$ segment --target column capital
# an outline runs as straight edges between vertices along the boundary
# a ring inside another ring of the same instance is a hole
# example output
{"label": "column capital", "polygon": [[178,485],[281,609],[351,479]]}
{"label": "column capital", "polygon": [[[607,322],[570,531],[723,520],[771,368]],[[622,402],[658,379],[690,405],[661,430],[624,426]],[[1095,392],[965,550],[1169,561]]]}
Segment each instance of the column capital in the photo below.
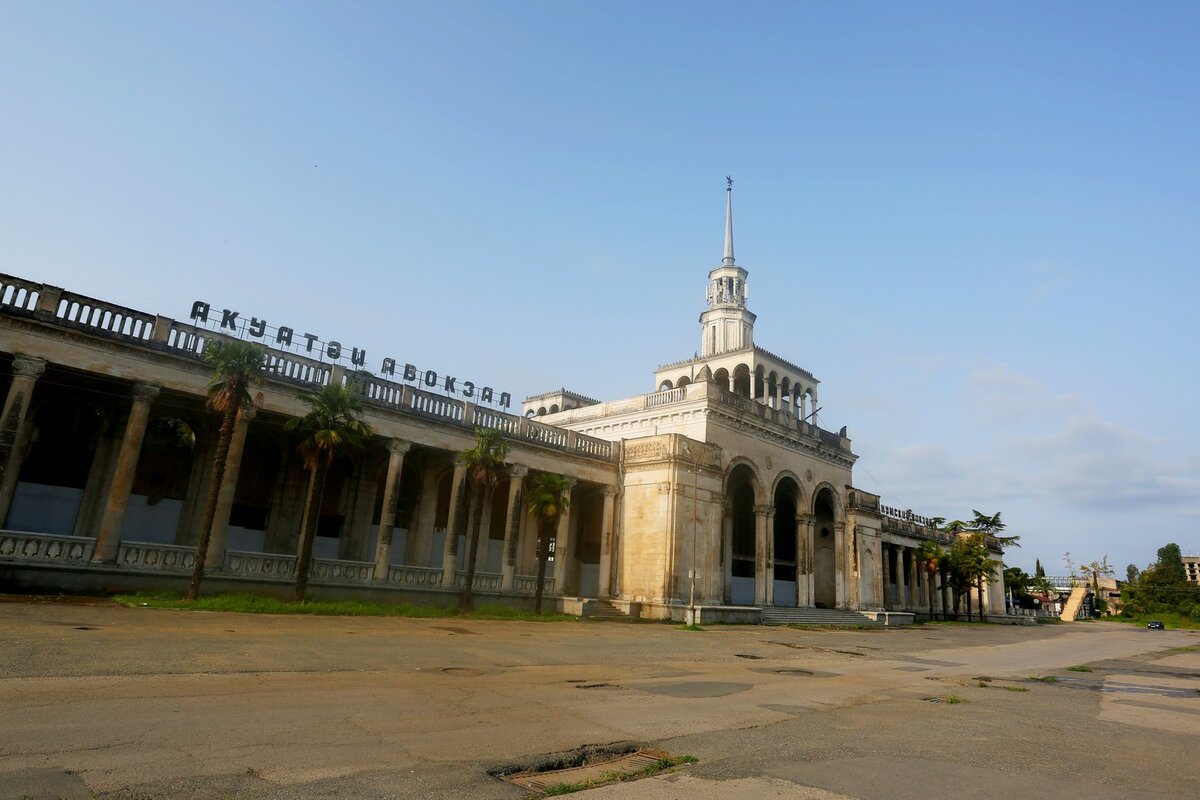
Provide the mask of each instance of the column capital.
{"label": "column capital", "polygon": [[248,423],[254,419],[259,409],[258,405],[252,402],[250,405],[239,410],[238,421]]}
{"label": "column capital", "polygon": [[774,511],[774,506],[768,504],[754,505],[754,513],[758,516],[766,516],[770,514]]}
{"label": "column capital", "polygon": [[38,358],[21,354],[14,354],[13,359],[12,371],[14,376],[28,377],[36,380],[42,375],[45,369],[47,362],[43,359]]}
{"label": "column capital", "polygon": [[618,493],[618,487],[609,486],[605,485],[606,486],[601,487],[601,494],[605,497],[615,497]]}
{"label": "column capital", "polygon": [[564,476],[564,477],[569,489],[574,489],[577,484],[578,480],[576,478],[568,476]]}
{"label": "column capital", "polygon": [[528,475],[529,468],[523,465],[515,464],[508,464],[508,470],[509,476],[514,479],[522,479]]}
{"label": "column capital", "polygon": [[404,455],[412,448],[412,442],[400,439],[391,439],[388,446],[389,453],[393,455]]}
{"label": "column capital", "polygon": [[134,385],[132,389],[132,395],[135,402],[144,402],[148,403],[155,399],[160,393],[161,387],[156,384],[148,384],[140,383]]}

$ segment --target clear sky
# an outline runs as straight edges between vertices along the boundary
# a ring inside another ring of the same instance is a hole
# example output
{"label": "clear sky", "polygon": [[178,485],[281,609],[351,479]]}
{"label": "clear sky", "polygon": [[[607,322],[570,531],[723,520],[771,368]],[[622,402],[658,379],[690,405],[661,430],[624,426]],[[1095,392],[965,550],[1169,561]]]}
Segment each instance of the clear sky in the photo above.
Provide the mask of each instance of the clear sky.
{"label": "clear sky", "polygon": [[757,343],[811,370],[821,381],[822,427],[847,426],[859,459],[854,482],[894,505],[948,518],[998,510],[1023,543],[1007,560],[1060,573],[1062,555],[1145,566],[1167,540],[1200,552],[1200,426],[1196,423],[1200,224],[1200,4],[1160,2],[964,3],[316,2],[103,3],[8,0],[0,5],[0,270],[183,320],[195,298],[367,348],[370,363],[387,356],[484,381],[520,397],[561,386],[607,400],[652,390],[655,365],[690,357],[698,346],[706,273],[721,260],[725,174],[733,174],[737,261],[748,269]]}

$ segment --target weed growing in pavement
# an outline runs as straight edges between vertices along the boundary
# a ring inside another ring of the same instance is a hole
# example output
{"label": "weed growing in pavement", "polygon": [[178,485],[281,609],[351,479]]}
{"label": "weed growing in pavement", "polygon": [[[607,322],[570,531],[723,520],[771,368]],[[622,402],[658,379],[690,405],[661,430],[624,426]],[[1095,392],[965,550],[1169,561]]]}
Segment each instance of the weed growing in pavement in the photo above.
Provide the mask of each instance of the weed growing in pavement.
{"label": "weed growing in pavement", "polygon": [[1085,673],[1090,673],[1094,671],[1090,666],[1084,665],[1075,665],[1067,667],[1068,671],[1078,672]]}
{"label": "weed growing in pavement", "polygon": [[547,796],[559,796],[581,791],[610,783],[626,781],[646,777],[669,770],[681,765],[696,763],[698,759],[689,755],[674,757],[665,757],[639,770],[625,773],[612,771],[606,772],[595,778],[573,783],[562,783],[549,785],[542,793]]}
{"label": "weed growing in pavement", "polygon": [[948,704],[957,704],[961,703],[965,701],[957,696],[952,694],[945,697],[944,702]]}
{"label": "weed growing in pavement", "polygon": [[1028,676],[1027,680],[1037,682],[1050,684],[1057,683],[1059,679],[1055,676],[1052,675],[1048,676]]}
{"label": "weed growing in pavement", "polygon": [[1029,689],[1027,687],[1015,686],[1010,685],[1005,687],[1007,691],[1016,692],[1029,692]]}

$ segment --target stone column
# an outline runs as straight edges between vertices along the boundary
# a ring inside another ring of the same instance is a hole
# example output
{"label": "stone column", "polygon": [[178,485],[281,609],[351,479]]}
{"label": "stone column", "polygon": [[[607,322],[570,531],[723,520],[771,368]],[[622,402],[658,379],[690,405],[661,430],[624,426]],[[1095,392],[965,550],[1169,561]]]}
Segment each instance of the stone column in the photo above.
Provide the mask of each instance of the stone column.
{"label": "stone column", "polygon": [[404,457],[411,447],[411,442],[394,438],[389,444],[389,457],[384,489],[373,577],[376,582],[386,582],[388,578],[393,531],[401,486],[400,480],[403,467]]}
{"label": "stone column", "polygon": [[255,406],[240,411],[235,421],[211,529],[209,544],[206,556],[206,571],[218,571],[222,569],[231,511],[235,500],[236,491],[248,428],[257,411]]}
{"label": "stone column", "polygon": [[723,578],[724,582],[722,598],[725,604],[732,605],[732,554],[733,520],[731,504],[726,504],[723,508],[723,516],[722,520],[723,532],[722,552],[723,560]]}
{"label": "stone column", "polygon": [[513,464],[508,466],[509,478],[509,492],[507,504],[506,521],[501,569],[501,591],[511,591],[513,586],[520,535],[523,479],[528,475],[528,467]]}
{"label": "stone column", "polygon": [[795,548],[796,556],[796,591],[795,606],[800,607],[805,605],[807,577],[807,546],[805,534],[805,524],[802,514],[796,514],[795,519],[796,544]]}
{"label": "stone column", "polygon": [[884,609],[889,610],[892,608],[891,595],[891,576],[892,572],[891,559],[891,545],[885,542],[880,543],[881,556],[882,590],[880,600],[880,604]]}
{"label": "stone column", "polygon": [[775,509],[774,505],[768,505],[765,521],[767,544],[766,572],[767,576],[766,587],[766,606],[775,606],[774,590],[775,576],[774,563],[774,521]]}
{"label": "stone column", "polygon": [[[103,500],[107,495],[112,473],[112,466],[119,443],[119,438],[113,433],[121,420],[113,419],[111,413],[103,419],[92,459],[79,510],[74,525],[73,534],[77,536],[90,536],[94,537]],[[181,542],[177,540],[176,544],[194,544],[194,542]]]}
{"label": "stone column", "polygon": [[599,584],[598,593],[601,598],[607,598],[612,596],[611,580],[613,551],[613,529],[616,487],[604,486],[602,489],[603,501],[599,574]]}
{"label": "stone column", "polygon": [[14,354],[12,367],[13,377],[0,417],[0,524],[5,522],[15,492],[24,455],[22,444],[27,438],[31,421],[27,416],[34,385],[45,369],[46,361],[21,354]]}
{"label": "stone column", "polygon": [[914,611],[918,608],[919,602],[919,576],[915,549],[908,548],[909,561],[908,568],[909,608]]}
{"label": "stone column", "polygon": [[756,505],[754,508],[756,524],[756,555],[755,572],[756,576],[755,593],[755,604],[762,607],[767,605],[768,591],[767,587],[769,581],[773,580],[773,576],[768,574],[768,538],[766,521],[768,512],[772,506],[764,505]]}
{"label": "stone column", "polygon": [[897,603],[899,611],[908,609],[907,594],[907,588],[908,576],[906,572],[904,553],[906,548],[901,546],[896,549],[897,566],[896,564]]}
{"label": "stone column", "polygon": [[125,515],[152,403],[161,389],[156,385],[138,384],[133,387],[133,400],[119,450],[109,493],[104,506],[98,531],[93,556],[94,562],[111,563],[115,562]]}
{"label": "stone column", "polygon": [[466,467],[460,460],[456,460],[452,479],[449,512],[443,552],[442,573],[442,587],[449,589],[456,589],[456,580],[458,545],[458,530],[465,515],[464,502]]}
{"label": "stone column", "polygon": [[835,607],[844,609],[847,605],[847,583],[850,579],[848,565],[845,523],[841,521],[836,521],[833,526],[835,558]]}
{"label": "stone column", "polygon": [[[574,562],[571,552],[573,541],[571,534],[570,525],[571,507],[569,503],[561,513],[556,534],[554,574],[554,585],[555,593],[561,596],[565,594],[570,576],[573,570]],[[572,492],[576,484],[576,479],[567,477],[567,481],[569,485],[568,496]]]}
{"label": "stone column", "polygon": [[417,512],[414,517],[415,522],[411,522],[407,543],[406,564],[423,567],[431,567],[433,554],[432,546],[437,514],[439,481],[438,468],[428,464],[421,472],[421,493]]}

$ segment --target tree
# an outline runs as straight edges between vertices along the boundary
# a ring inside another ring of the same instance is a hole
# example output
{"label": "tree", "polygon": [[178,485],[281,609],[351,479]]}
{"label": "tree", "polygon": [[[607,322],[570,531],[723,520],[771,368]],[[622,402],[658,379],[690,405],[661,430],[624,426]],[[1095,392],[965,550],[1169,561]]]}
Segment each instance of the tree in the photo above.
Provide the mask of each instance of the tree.
{"label": "tree", "polygon": [[203,353],[204,362],[214,370],[207,391],[206,406],[221,417],[210,482],[201,522],[193,572],[186,597],[190,601],[197,599],[205,566],[218,500],[234,429],[239,414],[254,403],[250,390],[252,386],[262,382],[264,371],[264,349],[246,342],[210,339]]}
{"label": "tree", "polygon": [[[935,575],[938,574],[943,554],[942,548],[936,543],[930,540],[923,540],[915,551],[914,556],[920,569],[926,572],[929,598],[929,609],[930,617],[934,618]],[[946,611],[943,607],[943,619]]]}
{"label": "tree", "polygon": [[1040,558],[1035,560],[1036,564],[1034,577],[1039,578],[1045,578],[1045,571],[1043,567],[1040,562]]}
{"label": "tree", "polygon": [[1110,576],[1114,575],[1114,571],[1109,563],[1107,554],[1099,561],[1094,561],[1087,564],[1080,565],[1080,570],[1086,575],[1090,575],[1093,590],[1098,596],[1099,591],[1098,580],[1099,576]]}
{"label": "tree", "polygon": [[476,569],[478,544],[485,501],[499,481],[500,471],[504,466],[506,454],[506,444],[497,430],[476,428],[476,441],[474,446],[460,453],[460,461],[465,467],[470,490],[473,496],[475,512],[473,524],[468,529],[466,561],[466,582],[460,597],[460,608],[470,609],[473,601],[473,582]]}
{"label": "tree", "polygon": [[977,510],[973,510],[974,518],[970,525],[971,529],[981,534],[979,543],[983,548],[983,558],[985,563],[980,563],[977,567],[976,579],[979,599],[980,621],[984,621],[984,588],[986,584],[995,580],[994,571],[986,552],[986,537],[993,537],[1003,546],[1011,545],[1019,547],[1019,536],[1001,536],[1000,532],[1006,528],[1006,524],[1001,520],[1001,511],[989,516]]}
{"label": "tree", "polygon": [[328,470],[337,454],[347,448],[359,448],[371,433],[370,426],[360,418],[363,406],[353,383],[344,385],[331,383],[313,391],[302,393],[301,398],[310,411],[302,417],[288,421],[286,429],[300,433],[301,440],[298,448],[310,473],[305,512],[302,524],[296,568],[294,599],[302,602],[306,590],[313,547],[319,521]]}
{"label": "tree", "polygon": [[1131,563],[1132,564],[1127,565],[1126,572],[1126,582],[1132,584],[1137,582],[1139,578],[1139,571],[1136,565]]}
{"label": "tree", "polygon": [[[535,588],[535,613],[541,613],[544,580],[550,542],[553,536],[562,512],[569,508],[571,483],[564,476],[548,473],[539,473],[532,480],[530,489],[526,497],[526,505],[530,514],[536,519],[538,532],[537,549],[538,564]],[[559,554],[559,570],[566,554]]]}
{"label": "tree", "polygon": [[1186,583],[1186,571],[1182,559],[1180,547],[1174,543],[1170,543],[1158,549],[1157,554],[1156,568],[1165,580],[1172,583]]}

